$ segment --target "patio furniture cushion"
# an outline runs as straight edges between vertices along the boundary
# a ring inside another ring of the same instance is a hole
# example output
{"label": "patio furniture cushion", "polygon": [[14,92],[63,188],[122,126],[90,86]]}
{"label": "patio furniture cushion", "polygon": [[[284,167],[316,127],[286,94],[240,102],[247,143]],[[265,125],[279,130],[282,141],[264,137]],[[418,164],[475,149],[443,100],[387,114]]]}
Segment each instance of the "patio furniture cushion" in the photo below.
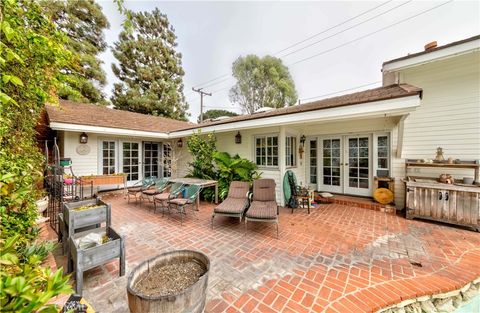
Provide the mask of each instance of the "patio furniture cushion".
{"label": "patio furniture cushion", "polygon": [[169,201],[170,205],[171,204],[181,205],[179,206],[184,205],[190,203],[192,203],[189,199],[181,198],[176,198]]}
{"label": "patio furniture cushion", "polygon": [[144,190],[143,193],[147,195],[155,195],[159,193],[160,192],[156,189],[146,189],[148,190]]}
{"label": "patio furniture cushion", "polygon": [[251,203],[250,207],[247,211],[245,216],[248,218],[263,219],[276,219],[277,217],[277,203],[274,201],[255,201]]}
{"label": "patio furniture cushion", "polygon": [[253,184],[253,201],[271,201],[275,202],[276,198],[275,185],[275,181],[272,179],[258,179],[260,180],[255,180]]}
{"label": "patio furniture cushion", "polygon": [[236,214],[242,214],[244,211],[248,203],[248,199],[232,198],[228,197],[230,198],[225,199],[221,204],[217,206],[214,210],[215,213]]}
{"label": "patio furniture cushion", "polygon": [[162,194],[158,194],[154,196],[154,200],[164,201],[169,200],[170,194],[171,193],[160,193]]}
{"label": "patio furniture cushion", "polygon": [[334,196],[331,194],[331,193],[323,192],[319,194],[322,198],[330,198]]}
{"label": "patio furniture cushion", "polygon": [[249,191],[250,187],[248,182],[233,181],[230,185],[228,193],[228,198],[232,198],[243,199],[247,198],[247,195]]}

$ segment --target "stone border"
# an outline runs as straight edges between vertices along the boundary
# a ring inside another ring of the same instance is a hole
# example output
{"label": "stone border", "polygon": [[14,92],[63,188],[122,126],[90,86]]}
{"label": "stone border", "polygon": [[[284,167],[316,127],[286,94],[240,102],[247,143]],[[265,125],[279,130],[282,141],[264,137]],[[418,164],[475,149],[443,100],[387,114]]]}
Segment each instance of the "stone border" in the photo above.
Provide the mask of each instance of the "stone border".
{"label": "stone border", "polygon": [[431,313],[438,312],[452,312],[466,303],[471,300],[480,293],[480,276],[478,278],[459,289],[444,293],[435,294],[430,296],[423,296],[416,298],[403,301],[395,305],[377,311],[377,313],[418,313],[427,312]]}

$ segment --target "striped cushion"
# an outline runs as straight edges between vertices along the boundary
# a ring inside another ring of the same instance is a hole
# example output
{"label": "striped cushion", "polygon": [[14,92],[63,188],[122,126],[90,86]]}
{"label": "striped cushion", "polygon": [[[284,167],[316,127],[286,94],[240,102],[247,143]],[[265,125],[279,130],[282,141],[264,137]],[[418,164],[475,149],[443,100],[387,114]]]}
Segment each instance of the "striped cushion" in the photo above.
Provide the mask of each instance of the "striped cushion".
{"label": "striped cushion", "polygon": [[217,206],[214,210],[215,213],[240,214],[243,213],[247,205],[248,201],[247,199],[230,198],[226,198],[221,204]]}
{"label": "striped cushion", "polygon": [[162,194],[158,194],[154,196],[154,198],[155,200],[164,201],[168,200],[170,196],[170,193],[160,193]]}
{"label": "striped cushion", "polygon": [[155,195],[159,193],[160,192],[156,189],[146,189],[148,190],[144,190],[143,193],[147,195]]}
{"label": "striped cushion", "polygon": [[276,199],[275,186],[275,181],[272,179],[261,179],[259,180],[255,180],[253,186],[253,200],[256,201],[275,201]]}
{"label": "striped cushion", "polygon": [[190,199],[180,198],[176,198],[169,201],[170,204],[183,205],[184,205],[188,203],[190,203],[192,202],[188,200]]}
{"label": "striped cushion", "polygon": [[274,201],[269,201],[263,202],[259,201],[255,201],[251,203],[250,207],[247,211],[245,216],[248,218],[267,219],[276,219],[277,217],[277,203]]}
{"label": "striped cushion", "polygon": [[230,185],[228,194],[228,198],[232,198],[243,199],[247,198],[247,196],[250,187],[248,182],[233,181]]}

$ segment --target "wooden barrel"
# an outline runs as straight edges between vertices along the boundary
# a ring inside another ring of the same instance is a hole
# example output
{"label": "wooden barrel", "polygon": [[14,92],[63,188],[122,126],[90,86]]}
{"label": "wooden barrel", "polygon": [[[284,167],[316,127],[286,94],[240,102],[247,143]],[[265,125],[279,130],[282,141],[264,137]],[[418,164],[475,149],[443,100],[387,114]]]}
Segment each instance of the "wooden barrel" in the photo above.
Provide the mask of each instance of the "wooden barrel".
{"label": "wooden barrel", "polygon": [[[210,262],[207,256],[200,252],[189,250],[177,250],[161,254],[140,264],[130,273],[127,284],[128,303],[130,312],[135,313],[158,313],[162,312],[169,313],[186,312],[199,313],[203,312],[205,306],[208,277]],[[148,273],[150,268],[163,265],[175,264],[180,261],[194,261],[200,264],[205,269],[205,273],[200,277],[198,281],[180,293],[175,295],[161,296],[150,296],[141,294],[133,289],[138,278],[144,273]]]}

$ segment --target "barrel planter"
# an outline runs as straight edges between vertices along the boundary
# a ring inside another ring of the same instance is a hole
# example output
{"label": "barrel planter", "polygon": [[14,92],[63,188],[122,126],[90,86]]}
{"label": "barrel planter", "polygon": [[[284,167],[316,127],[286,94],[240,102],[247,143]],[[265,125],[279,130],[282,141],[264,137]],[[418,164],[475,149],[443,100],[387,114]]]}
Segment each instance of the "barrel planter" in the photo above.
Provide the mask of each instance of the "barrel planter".
{"label": "barrel planter", "polygon": [[[177,250],[161,254],[140,264],[130,273],[127,284],[128,305],[131,313],[161,313],[175,313],[186,312],[199,313],[203,312],[205,306],[210,262],[207,256],[200,252],[189,250]],[[206,272],[194,283],[179,293],[171,295],[166,295],[152,296],[139,293],[134,287],[138,279],[155,267],[165,265],[169,265],[192,260],[202,266]]]}

